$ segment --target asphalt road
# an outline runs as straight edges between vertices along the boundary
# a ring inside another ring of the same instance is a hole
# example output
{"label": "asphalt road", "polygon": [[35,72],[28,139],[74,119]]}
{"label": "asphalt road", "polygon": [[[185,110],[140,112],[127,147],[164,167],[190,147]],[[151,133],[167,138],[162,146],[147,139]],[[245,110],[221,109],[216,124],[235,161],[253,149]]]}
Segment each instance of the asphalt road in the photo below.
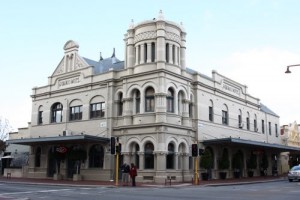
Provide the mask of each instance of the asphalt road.
{"label": "asphalt road", "polygon": [[112,187],[79,187],[44,185],[31,185],[16,183],[0,183],[0,199],[39,200],[43,199],[48,200],[75,200],[79,199],[92,200],[115,200],[119,199],[126,200],[186,200],[193,199],[214,200],[218,199],[231,200],[250,200],[254,199],[269,200],[280,200],[284,199],[293,200],[298,200],[300,193],[300,186],[298,182],[278,181],[280,182],[273,182],[252,184],[211,187],[196,186],[178,187],[168,187],[164,188],[158,187],[120,187],[116,188]]}

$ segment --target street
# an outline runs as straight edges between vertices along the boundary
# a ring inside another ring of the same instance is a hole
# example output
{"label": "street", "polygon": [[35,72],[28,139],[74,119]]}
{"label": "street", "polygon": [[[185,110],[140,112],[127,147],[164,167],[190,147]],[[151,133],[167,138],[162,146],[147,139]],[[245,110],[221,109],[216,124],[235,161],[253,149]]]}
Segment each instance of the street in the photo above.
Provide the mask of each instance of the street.
{"label": "street", "polygon": [[221,186],[216,187],[210,186],[205,187],[201,186],[173,187],[121,187],[117,188],[104,186],[92,187],[81,187],[46,185],[34,185],[15,183],[0,183],[0,199],[26,199],[35,200],[39,199],[64,200],[73,199],[71,200],[82,199],[90,200],[97,199],[114,200],[118,199],[127,200],[137,200],[141,199],[146,200],[152,200],[156,199],[163,200],[202,199],[208,200],[213,199],[248,200],[252,199],[275,200],[280,200],[285,199],[294,200],[299,199],[300,192],[299,188],[300,186],[298,182],[279,181],[277,182],[273,182],[241,185]]}

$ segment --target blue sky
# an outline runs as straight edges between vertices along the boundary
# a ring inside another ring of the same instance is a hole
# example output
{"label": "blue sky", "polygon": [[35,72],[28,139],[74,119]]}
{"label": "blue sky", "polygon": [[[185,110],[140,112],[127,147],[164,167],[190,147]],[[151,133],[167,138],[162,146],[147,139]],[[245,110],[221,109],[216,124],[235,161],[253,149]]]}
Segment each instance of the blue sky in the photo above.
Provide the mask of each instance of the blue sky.
{"label": "blue sky", "polygon": [[116,48],[117,58],[124,60],[124,46],[123,39],[132,18],[135,23],[157,17],[159,10],[163,11],[165,19],[179,23],[183,22],[187,35],[187,66],[211,77],[211,71],[215,70],[232,79],[248,86],[249,92],[252,96],[260,98],[262,102],[280,116],[281,125],[300,120],[300,110],[298,93],[297,89],[300,82],[300,68],[292,68],[292,74],[284,74],[286,64],[300,64],[300,11],[300,1],[296,0],[180,0],[146,0],[142,1],[134,0],[105,1],[97,0],[74,1],[68,0],[35,1],[31,0],[22,1],[12,0],[1,2],[0,11],[0,42],[1,48],[0,71],[1,96],[0,116],[7,118],[15,129],[26,126],[31,119],[31,89],[35,86],[43,86],[47,84],[48,78],[54,71],[63,56],[63,45],[70,39],[77,41],[80,46],[79,55],[98,61],[100,50],[104,58],[111,56],[113,48]]}

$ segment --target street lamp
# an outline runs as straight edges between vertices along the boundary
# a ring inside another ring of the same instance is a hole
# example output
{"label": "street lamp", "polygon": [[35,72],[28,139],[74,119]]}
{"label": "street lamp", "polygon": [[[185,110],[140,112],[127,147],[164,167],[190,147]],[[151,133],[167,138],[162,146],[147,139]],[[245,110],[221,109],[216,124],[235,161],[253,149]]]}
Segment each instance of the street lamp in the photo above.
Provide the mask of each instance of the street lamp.
{"label": "street lamp", "polygon": [[285,73],[291,73],[290,69],[289,68],[291,67],[300,66],[300,64],[297,64],[293,65],[288,65],[287,67],[287,71],[286,69]]}

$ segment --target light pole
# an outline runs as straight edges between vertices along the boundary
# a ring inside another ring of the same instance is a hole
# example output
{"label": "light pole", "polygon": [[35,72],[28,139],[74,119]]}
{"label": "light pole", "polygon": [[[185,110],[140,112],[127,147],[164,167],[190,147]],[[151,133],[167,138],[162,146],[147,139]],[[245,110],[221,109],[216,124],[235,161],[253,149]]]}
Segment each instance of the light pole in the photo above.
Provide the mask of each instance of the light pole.
{"label": "light pole", "polygon": [[300,66],[300,64],[297,64],[293,65],[288,65],[286,70],[285,73],[291,73],[290,69],[288,68],[293,67]]}

